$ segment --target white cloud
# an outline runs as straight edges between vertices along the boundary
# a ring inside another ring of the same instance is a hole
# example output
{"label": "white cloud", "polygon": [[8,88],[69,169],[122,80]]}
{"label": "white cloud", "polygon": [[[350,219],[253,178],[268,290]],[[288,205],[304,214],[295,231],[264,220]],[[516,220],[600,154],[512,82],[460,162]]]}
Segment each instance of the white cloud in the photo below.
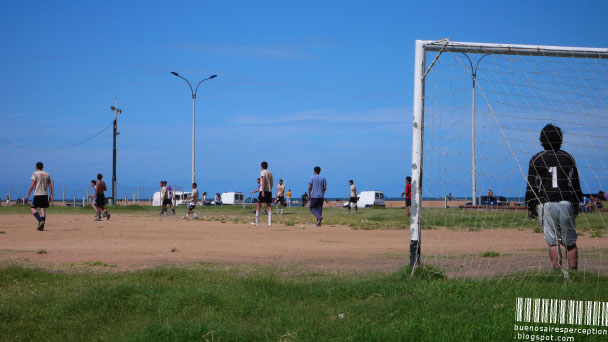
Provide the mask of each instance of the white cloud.
{"label": "white cloud", "polygon": [[260,114],[252,114],[236,117],[231,122],[235,124],[261,126],[286,124],[290,123],[317,122],[331,123],[374,124],[386,126],[393,124],[400,125],[411,121],[411,109],[403,107],[390,107],[386,108],[381,108],[364,111],[357,111],[347,112],[336,109],[310,110],[292,113],[288,113],[271,116],[267,116]]}

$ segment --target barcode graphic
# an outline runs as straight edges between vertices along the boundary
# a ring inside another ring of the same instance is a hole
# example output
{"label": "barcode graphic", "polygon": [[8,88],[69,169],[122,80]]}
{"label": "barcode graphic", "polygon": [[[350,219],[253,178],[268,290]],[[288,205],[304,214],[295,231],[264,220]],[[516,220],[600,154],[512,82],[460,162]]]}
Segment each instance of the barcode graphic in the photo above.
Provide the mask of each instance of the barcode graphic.
{"label": "barcode graphic", "polygon": [[516,313],[515,318],[517,322],[546,323],[577,325],[600,326],[608,326],[608,302],[551,299],[529,298],[517,297],[516,300]]}

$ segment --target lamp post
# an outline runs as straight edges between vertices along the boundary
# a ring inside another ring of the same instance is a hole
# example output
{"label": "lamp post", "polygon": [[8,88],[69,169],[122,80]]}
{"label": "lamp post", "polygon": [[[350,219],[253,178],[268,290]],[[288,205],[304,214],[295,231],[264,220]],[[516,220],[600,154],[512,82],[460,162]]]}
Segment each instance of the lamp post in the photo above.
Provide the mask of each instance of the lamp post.
{"label": "lamp post", "polygon": [[189,86],[191,90],[192,98],[192,183],[196,182],[195,181],[195,103],[197,91],[199,86],[205,81],[217,77],[217,75],[213,75],[200,81],[194,89],[189,81],[185,78],[180,75],[176,72],[171,72],[171,74],[177,77],[181,78],[186,81]]}
{"label": "lamp post", "polygon": [[490,54],[485,54],[478,59],[474,67],[472,60],[466,53],[462,53],[467,57],[471,67],[472,83],[472,205],[477,205],[477,197],[476,174],[476,91],[475,93],[476,85],[476,79],[477,71],[479,64],[483,58]]}
{"label": "lamp post", "polygon": [[117,155],[116,144],[116,137],[120,134],[117,130],[117,115],[122,113],[122,110],[117,107],[118,100],[115,97],[115,105],[110,107],[113,112],[115,116],[113,123],[113,165],[112,188],[112,204],[116,204],[116,159]]}

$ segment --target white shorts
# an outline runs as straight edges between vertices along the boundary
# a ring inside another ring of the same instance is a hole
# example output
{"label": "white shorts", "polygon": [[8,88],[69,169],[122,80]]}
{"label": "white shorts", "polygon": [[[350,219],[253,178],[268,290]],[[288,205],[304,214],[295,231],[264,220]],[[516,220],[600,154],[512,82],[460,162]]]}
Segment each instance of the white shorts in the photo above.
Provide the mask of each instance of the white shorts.
{"label": "white shorts", "polygon": [[577,239],[575,220],[574,209],[571,203],[567,201],[562,201],[560,202],[550,202],[538,205],[537,208],[539,220],[541,223],[545,240],[551,246],[555,246],[559,244],[569,247],[575,244]]}
{"label": "white shorts", "polygon": [[188,205],[188,209],[190,210],[194,210],[196,206],[196,204],[194,203],[189,203]]}

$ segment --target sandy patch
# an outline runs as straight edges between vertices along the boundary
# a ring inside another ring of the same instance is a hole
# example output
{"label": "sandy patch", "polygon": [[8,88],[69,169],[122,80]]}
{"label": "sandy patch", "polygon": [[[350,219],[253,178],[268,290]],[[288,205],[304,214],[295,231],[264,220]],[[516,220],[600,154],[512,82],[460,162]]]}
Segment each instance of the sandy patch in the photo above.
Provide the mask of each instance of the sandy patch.
{"label": "sandy patch", "polygon": [[[408,263],[409,253],[409,230],[356,230],[343,226],[325,226],[318,228],[313,225],[288,226],[279,223],[269,227],[265,224],[255,227],[242,223],[197,220],[187,221],[177,217],[162,217],[143,214],[113,214],[110,221],[95,222],[91,215],[62,214],[50,216],[44,232],[36,232],[34,219],[29,215],[0,215],[0,245],[0,262],[27,262],[52,266],[86,265],[98,261],[116,270],[142,269],[162,265],[189,265],[199,263],[271,265],[294,266],[324,272],[359,271],[391,272]],[[498,276],[516,271],[538,272],[546,270],[550,267],[542,234],[510,229],[487,230],[475,232],[438,229],[423,231],[423,263],[440,267],[453,276]],[[608,273],[605,254],[608,249],[608,238],[581,237],[578,244],[581,249],[581,268]],[[499,252],[500,257],[488,258],[478,256],[487,251]],[[38,254],[44,249],[47,254]]]}

